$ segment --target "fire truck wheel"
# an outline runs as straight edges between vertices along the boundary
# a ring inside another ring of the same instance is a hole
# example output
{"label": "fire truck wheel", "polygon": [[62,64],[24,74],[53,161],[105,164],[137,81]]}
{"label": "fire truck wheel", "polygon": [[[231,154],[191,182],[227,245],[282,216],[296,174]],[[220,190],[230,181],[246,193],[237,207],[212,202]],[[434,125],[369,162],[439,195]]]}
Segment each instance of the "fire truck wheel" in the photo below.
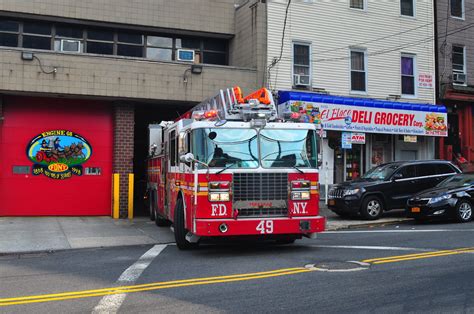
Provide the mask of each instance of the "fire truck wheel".
{"label": "fire truck wheel", "polygon": [[191,243],[186,240],[186,236],[188,231],[185,227],[183,200],[180,198],[178,198],[175,209],[174,216],[174,234],[176,243],[179,249],[184,250],[191,249],[197,247],[197,243]]}
{"label": "fire truck wheel", "polygon": [[156,217],[155,215],[154,202],[153,193],[151,192],[148,193],[147,203],[149,211],[149,217],[151,221],[154,221]]}

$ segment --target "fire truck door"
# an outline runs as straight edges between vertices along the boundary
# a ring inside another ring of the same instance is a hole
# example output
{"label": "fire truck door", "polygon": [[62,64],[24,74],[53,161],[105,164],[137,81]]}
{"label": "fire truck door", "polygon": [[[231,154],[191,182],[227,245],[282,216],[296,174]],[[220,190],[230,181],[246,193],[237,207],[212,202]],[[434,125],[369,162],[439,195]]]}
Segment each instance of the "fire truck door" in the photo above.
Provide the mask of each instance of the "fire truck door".
{"label": "fire truck door", "polygon": [[167,160],[167,168],[166,166],[167,172],[165,178],[166,178],[165,185],[165,211],[168,216],[170,211],[170,206],[172,206],[172,200],[174,193],[173,193],[176,176],[177,166],[177,143],[176,130],[172,129],[167,134],[168,136],[166,157],[165,160]]}

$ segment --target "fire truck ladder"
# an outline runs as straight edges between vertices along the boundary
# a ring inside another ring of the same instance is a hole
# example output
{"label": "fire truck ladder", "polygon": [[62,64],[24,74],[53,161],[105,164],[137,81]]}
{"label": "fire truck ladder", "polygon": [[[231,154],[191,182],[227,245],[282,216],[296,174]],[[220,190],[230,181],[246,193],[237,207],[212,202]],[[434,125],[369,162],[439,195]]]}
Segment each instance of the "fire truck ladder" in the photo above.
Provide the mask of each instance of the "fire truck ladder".
{"label": "fire truck ladder", "polygon": [[277,117],[277,109],[271,94],[266,88],[262,88],[252,93],[245,97],[242,97],[242,93],[240,87],[235,87],[233,88],[221,89],[217,95],[209,98],[195,106],[192,110],[194,112],[199,111],[204,112],[215,111],[219,119],[231,120],[248,121],[252,119],[256,119],[275,120]]}

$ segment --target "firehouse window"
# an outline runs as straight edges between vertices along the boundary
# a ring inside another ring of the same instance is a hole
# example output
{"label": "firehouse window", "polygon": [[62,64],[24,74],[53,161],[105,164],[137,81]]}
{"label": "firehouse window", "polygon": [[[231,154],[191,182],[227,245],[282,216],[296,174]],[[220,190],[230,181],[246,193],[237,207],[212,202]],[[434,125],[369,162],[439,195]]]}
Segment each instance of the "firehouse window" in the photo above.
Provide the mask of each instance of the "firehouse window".
{"label": "firehouse window", "polygon": [[136,57],[143,57],[143,35],[138,34],[124,33],[118,33],[117,55]]}
{"label": "firehouse window", "polygon": [[260,153],[262,166],[265,168],[292,167],[297,167],[301,168],[317,166],[317,155],[316,136],[314,131],[310,130],[279,130],[263,129],[260,133]]}
{"label": "firehouse window", "polygon": [[451,16],[454,17],[460,18],[464,18],[464,0],[451,0],[450,2],[451,12]]}
{"label": "firehouse window", "polygon": [[71,26],[67,25],[56,25],[56,32],[54,42],[54,50],[64,52],[83,52],[83,44],[84,30],[80,27]]}
{"label": "firehouse window", "polygon": [[414,16],[415,9],[414,8],[414,0],[401,0],[400,5],[400,11],[401,15],[408,16]]}
{"label": "firehouse window", "polygon": [[3,20],[0,19],[0,46],[15,47],[19,46],[18,45],[19,23],[15,21]]}
{"label": "firehouse window", "polygon": [[170,146],[170,164],[171,166],[175,166],[176,164],[176,142],[176,135],[175,131],[172,131],[169,136],[170,136],[170,142],[169,140]]}
{"label": "firehouse window", "polygon": [[146,53],[147,58],[156,60],[171,61],[173,57],[173,38],[154,36],[147,36],[147,44]]}
{"label": "firehouse window", "polygon": [[100,30],[87,30],[87,53],[101,54],[110,55],[114,54],[114,34],[112,31]]}
{"label": "firehouse window", "polygon": [[415,95],[415,57],[408,55],[402,55],[401,60],[401,86],[402,90],[401,91],[402,95]]}
{"label": "firehouse window", "polygon": [[26,48],[36,49],[51,50],[51,38],[52,28],[51,24],[42,23],[34,22],[23,22],[23,47]]}
{"label": "firehouse window", "polygon": [[354,51],[354,50],[350,52],[351,60],[351,90],[359,92],[366,92],[366,68],[365,55],[365,51]]}
{"label": "firehouse window", "polygon": [[257,168],[259,164],[258,159],[257,131],[253,129],[215,129],[207,128],[205,129],[197,129],[193,131],[192,136],[192,150],[196,159],[207,164],[212,168],[222,168],[226,167],[233,168]]}

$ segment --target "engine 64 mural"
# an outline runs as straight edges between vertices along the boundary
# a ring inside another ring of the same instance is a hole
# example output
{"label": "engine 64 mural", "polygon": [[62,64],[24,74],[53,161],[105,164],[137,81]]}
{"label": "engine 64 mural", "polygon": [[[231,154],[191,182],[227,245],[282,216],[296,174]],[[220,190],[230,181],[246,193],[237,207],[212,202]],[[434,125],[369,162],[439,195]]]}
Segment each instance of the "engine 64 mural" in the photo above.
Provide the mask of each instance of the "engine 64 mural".
{"label": "engine 64 mural", "polygon": [[27,149],[28,158],[34,163],[32,171],[32,175],[44,175],[53,179],[66,179],[70,178],[74,175],[81,176],[83,172],[82,164],[88,160],[91,156],[92,150],[91,146],[86,139],[74,132],[66,130],[53,130],[44,132],[38,135],[29,142]]}

